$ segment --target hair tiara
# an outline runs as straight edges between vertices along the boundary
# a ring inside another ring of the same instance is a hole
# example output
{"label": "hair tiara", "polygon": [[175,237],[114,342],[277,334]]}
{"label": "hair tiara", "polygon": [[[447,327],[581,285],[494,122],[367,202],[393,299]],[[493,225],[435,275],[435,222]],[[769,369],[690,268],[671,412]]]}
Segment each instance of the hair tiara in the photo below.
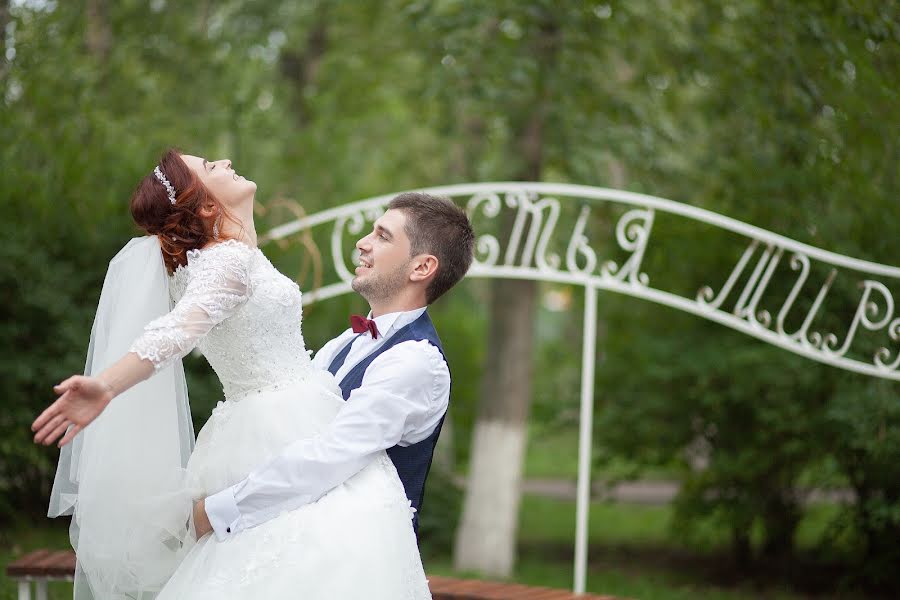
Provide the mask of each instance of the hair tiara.
{"label": "hair tiara", "polygon": [[156,166],[154,170],[154,174],[161,184],[166,188],[168,197],[171,204],[176,205],[175,190],[172,185],[162,172],[159,166]]}

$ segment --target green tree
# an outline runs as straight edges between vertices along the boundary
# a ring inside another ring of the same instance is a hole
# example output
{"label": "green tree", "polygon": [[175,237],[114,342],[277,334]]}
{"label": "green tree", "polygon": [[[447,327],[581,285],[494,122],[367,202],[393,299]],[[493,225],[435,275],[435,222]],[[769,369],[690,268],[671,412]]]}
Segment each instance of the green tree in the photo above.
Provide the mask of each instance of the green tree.
{"label": "green tree", "polygon": [[[673,38],[662,42],[670,59],[664,94],[690,100],[677,111],[689,110],[706,118],[678,132],[682,155],[664,179],[651,174],[644,180],[667,197],[683,198],[716,211],[814,245],[861,258],[892,264],[900,254],[896,236],[897,214],[892,208],[896,193],[896,90],[898,72],[897,17],[875,3],[787,3],[697,7],[685,13],[685,25],[696,41],[683,45]],[[847,405],[892,404],[899,395],[897,386],[844,377],[839,371],[790,356],[694,319],[615,303],[605,311],[611,329],[606,364],[601,370],[602,388],[618,387],[598,416],[597,430],[604,457],[625,457],[647,464],[681,461],[685,485],[677,506],[680,526],[690,529],[713,515],[731,530],[735,554],[740,558],[791,557],[795,530],[805,508],[797,490],[805,485],[829,482],[810,474],[831,472],[822,465],[837,464],[854,489],[875,484],[878,509],[868,500],[850,506],[870,549],[892,536],[891,493],[877,473],[894,446],[888,437],[849,451],[861,415]],[[709,276],[697,269],[714,265],[726,274],[736,260],[734,238],[711,239],[702,247],[682,244],[675,229],[654,241],[680,261],[657,260],[655,272],[665,263],[669,281],[701,281]],[[841,274],[815,327],[842,335],[859,299],[856,277]],[[690,470],[684,452],[699,440],[708,447],[709,465],[704,471]],[[773,298],[785,293],[792,277],[786,267],[775,280]],[[749,532],[758,525],[763,535],[755,548]],[[892,413],[882,411],[883,427],[895,424]],[[880,345],[892,343],[881,331]],[[880,568],[880,578],[891,572]]]}

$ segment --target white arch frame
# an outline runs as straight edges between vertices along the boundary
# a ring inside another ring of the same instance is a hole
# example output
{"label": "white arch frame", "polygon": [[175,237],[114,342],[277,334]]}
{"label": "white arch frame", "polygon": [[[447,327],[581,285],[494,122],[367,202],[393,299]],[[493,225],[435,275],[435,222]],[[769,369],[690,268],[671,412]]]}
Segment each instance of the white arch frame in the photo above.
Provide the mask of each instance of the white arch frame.
{"label": "white arch frame", "polygon": [[[789,351],[838,368],[888,380],[900,381],[900,344],[894,352],[885,345],[877,350],[869,362],[846,356],[860,327],[873,332],[884,330],[890,340],[900,343],[900,314],[894,318],[895,302],[891,291],[880,279],[900,284],[900,268],[852,258],[817,248],[707,210],[646,194],[578,185],[529,182],[497,182],[453,185],[416,190],[432,194],[465,199],[471,217],[496,218],[504,207],[517,211],[510,239],[504,253],[497,238],[487,233],[476,238],[477,257],[467,277],[523,279],[584,286],[585,294],[580,413],[579,458],[577,492],[574,591],[580,594],[585,590],[596,335],[597,290],[608,290],[668,306],[711,320]],[[648,275],[641,271],[641,262],[651,236],[655,213],[668,213],[726,230],[750,239],[743,253],[718,293],[710,286],[702,286],[693,299],[650,287]],[[279,240],[332,222],[330,250],[332,263],[340,280],[304,293],[305,305],[349,292],[352,274],[345,264],[351,240],[344,241],[344,230],[360,235],[366,222],[374,221],[396,194],[388,194],[336,207],[273,228],[259,241]],[[836,334],[809,330],[840,269],[860,274],[862,292],[855,314],[842,344]],[[615,202],[629,207],[616,224],[616,242],[629,256],[621,266],[612,261],[600,261],[585,234],[592,203]],[[813,260],[831,267],[800,329],[790,334],[784,329],[784,321],[808,279]],[[800,273],[774,320],[770,312],[757,307],[784,253],[791,253],[789,268]],[[567,242],[565,259],[548,250],[561,210],[560,198],[581,203],[579,216]],[[720,309],[758,250],[762,250],[731,311]]]}

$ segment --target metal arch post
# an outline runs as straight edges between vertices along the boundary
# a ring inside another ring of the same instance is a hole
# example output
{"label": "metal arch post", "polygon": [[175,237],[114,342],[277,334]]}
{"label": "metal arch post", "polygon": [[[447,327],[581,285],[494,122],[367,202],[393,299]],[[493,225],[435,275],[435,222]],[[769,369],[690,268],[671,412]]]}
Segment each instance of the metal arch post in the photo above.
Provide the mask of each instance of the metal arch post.
{"label": "metal arch post", "polygon": [[589,284],[585,288],[585,296],[580,417],[576,518],[575,562],[573,591],[577,594],[585,593],[587,562],[588,534],[588,516],[590,504],[593,407],[594,389],[594,374],[596,343],[597,288]]}

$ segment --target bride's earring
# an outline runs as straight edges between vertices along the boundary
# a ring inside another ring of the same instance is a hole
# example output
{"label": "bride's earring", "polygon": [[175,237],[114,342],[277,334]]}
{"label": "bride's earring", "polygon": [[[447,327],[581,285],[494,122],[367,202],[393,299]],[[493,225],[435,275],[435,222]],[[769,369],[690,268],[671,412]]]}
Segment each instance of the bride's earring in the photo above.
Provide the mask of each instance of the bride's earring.
{"label": "bride's earring", "polygon": [[221,214],[219,214],[216,219],[213,226],[213,235],[214,239],[219,239],[219,222],[221,218]]}

